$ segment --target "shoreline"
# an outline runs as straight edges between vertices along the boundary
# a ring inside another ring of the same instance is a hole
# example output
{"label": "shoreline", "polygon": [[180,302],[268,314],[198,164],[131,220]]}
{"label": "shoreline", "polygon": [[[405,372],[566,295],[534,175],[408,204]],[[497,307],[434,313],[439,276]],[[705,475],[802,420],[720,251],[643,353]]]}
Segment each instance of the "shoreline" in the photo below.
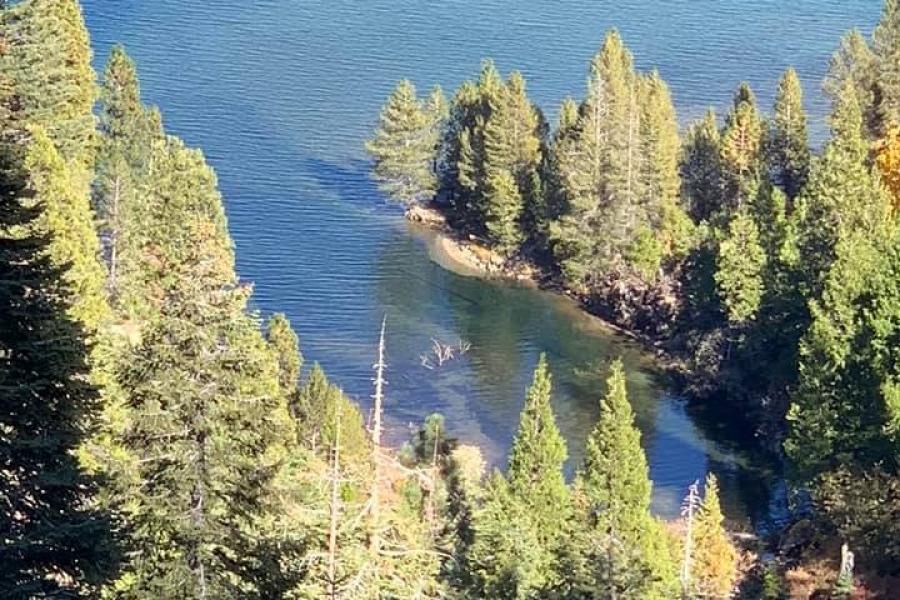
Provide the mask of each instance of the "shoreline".
{"label": "shoreline", "polygon": [[443,268],[462,276],[490,280],[528,287],[546,292],[568,302],[582,315],[589,318],[597,325],[613,333],[640,344],[659,361],[657,365],[671,375],[679,373],[678,361],[662,347],[659,340],[649,335],[633,331],[591,311],[584,299],[559,284],[542,269],[527,259],[516,257],[512,261],[505,259],[471,237],[465,238],[451,228],[442,212],[438,208],[415,206],[405,213],[406,220],[425,240],[429,258]]}

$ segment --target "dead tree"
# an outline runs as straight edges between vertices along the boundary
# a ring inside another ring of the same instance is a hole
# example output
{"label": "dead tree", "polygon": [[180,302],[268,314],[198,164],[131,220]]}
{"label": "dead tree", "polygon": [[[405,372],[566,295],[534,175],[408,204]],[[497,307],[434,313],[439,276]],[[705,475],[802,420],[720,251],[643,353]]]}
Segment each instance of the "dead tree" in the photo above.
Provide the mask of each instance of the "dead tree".
{"label": "dead tree", "polygon": [[693,525],[694,517],[700,503],[699,486],[699,481],[695,481],[689,488],[688,494],[684,501],[682,509],[682,515],[686,521],[686,528],[683,559],[680,576],[682,589],[682,594],[683,598],[690,598],[691,563],[693,548]]}
{"label": "dead tree", "polygon": [[381,483],[382,468],[381,451],[382,418],[383,404],[383,389],[386,382],[384,378],[385,364],[384,360],[385,348],[385,333],[386,317],[382,320],[378,352],[378,359],[373,367],[376,372],[374,380],[375,385],[373,419],[371,430],[371,434],[373,445],[372,453],[374,472],[370,492],[370,517],[369,548],[373,556],[378,554],[381,543],[379,531],[379,487]]}
{"label": "dead tree", "polygon": [[331,496],[329,505],[330,521],[329,532],[327,581],[328,597],[332,600],[337,600],[336,566],[337,562],[337,540],[340,512],[340,497],[339,493],[340,473],[339,453],[340,445],[340,418],[336,414],[335,423],[335,436],[332,451]]}

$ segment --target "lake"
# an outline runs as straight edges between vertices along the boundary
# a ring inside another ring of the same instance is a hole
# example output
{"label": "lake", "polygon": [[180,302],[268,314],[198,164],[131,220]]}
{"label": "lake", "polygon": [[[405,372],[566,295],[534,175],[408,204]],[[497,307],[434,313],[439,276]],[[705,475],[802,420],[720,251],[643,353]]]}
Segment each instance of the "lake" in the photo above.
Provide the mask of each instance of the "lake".
{"label": "lake", "polygon": [[[320,361],[331,378],[368,408],[379,323],[386,314],[389,371],[387,407],[391,440],[398,442],[431,411],[444,413],[453,436],[481,446],[492,464],[501,466],[516,428],[524,394],[539,352],[547,352],[555,380],[554,403],[561,429],[569,440],[570,471],[581,456],[584,439],[596,419],[607,363],[618,355],[627,362],[629,390],[655,482],[654,509],[663,516],[674,517],[688,485],[711,469],[721,478],[724,512],[734,523],[763,528],[782,512],[784,495],[776,472],[723,433],[728,423],[705,423],[690,414],[653,367],[653,361],[641,348],[614,334],[562,298],[526,287],[481,281],[446,270],[430,258],[428,235],[409,227],[397,206],[388,206],[369,179],[362,142],[371,131],[382,101],[399,78],[411,77],[423,92],[438,82],[450,93],[464,79],[476,75],[482,57],[493,57],[501,71],[522,70],[532,96],[553,120],[564,96],[581,97],[589,61],[609,27],[617,27],[635,55],[638,69],[657,68],[670,84],[682,123],[702,114],[707,106],[726,107],[739,80],[749,80],[764,108],[770,107],[780,72],[792,64],[802,76],[814,140],[823,139],[826,104],[818,87],[841,33],[855,26],[869,33],[879,15],[881,0],[667,0],[577,1],[497,0],[436,2],[393,0],[218,0],[84,0],[85,13],[94,43],[98,71],[114,41],[124,43],[138,64],[146,100],[161,107],[169,131],[204,149],[219,175],[242,278],[255,283],[255,303],[262,312],[285,311],[297,329],[307,362]],[[437,369],[423,368],[421,358],[433,341],[471,344],[471,351]]]}

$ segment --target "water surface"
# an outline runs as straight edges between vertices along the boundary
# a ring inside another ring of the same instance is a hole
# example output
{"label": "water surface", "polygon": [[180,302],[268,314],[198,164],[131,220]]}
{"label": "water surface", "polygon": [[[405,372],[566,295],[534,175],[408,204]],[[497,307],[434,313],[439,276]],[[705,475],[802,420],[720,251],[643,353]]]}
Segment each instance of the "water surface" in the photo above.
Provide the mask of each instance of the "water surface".
{"label": "water surface", "polygon": [[[242,278],[256,282],[256,301],[262,312],[285,311],[298,329],[305,358],[321,362],[331,377],[367,407],[378,324],[387,315],[389,362],[388,408],[393,440],[403,439],[407,425],[436,410],[446,414],[452,432],[465,441],[480,444],[493,464],[500,464],[515,431],[525,389],[539,352],[547,352],[555,378],[555,407],[575,464],[596,414],[606,365],[614,356],[623,356],[629,369],[628,383],[655,482],[655,508],[661,515],[674,516],[687,484],[713,469],[721,478],[727,516],[760,526],[777,507],[779,495],[770,469],[692,420],[639,348],[610,332],[563,300],[533,289],[480,281],[447,271],[429,259],[425,239],[409,227],[371,184],[362,147],[384,98],[398,78],[411,77],[423,90],[437,82],[449,90],[476,73],[481,57],[492,56],[504,72],[517,67],[525,74],[532,96],[552,118],[565,95],[581,96],[588,61],[609,27],[619,27],[640,69],[657,68],[670,84],[682,122],[701,114],[708,105],[725,106],[739,80],[749,80],[764,107],[770,106],[779,74],[793,64],[805,84],[814,137],[822,139],[825,102],[817,88],[840,34],[854,25],[869,31],[878,17],[880,0],[687,0],[606,2],[515,0],[418,0],[218,0],[84,0],[100,68],[112,43],[123,41],[138,63],[146,99],[162,108],[168,129],[205,150],[220,178]],[[434,337],[448,344],[463,339],[473,346],[463,358],[431,371],[420,364]]]}

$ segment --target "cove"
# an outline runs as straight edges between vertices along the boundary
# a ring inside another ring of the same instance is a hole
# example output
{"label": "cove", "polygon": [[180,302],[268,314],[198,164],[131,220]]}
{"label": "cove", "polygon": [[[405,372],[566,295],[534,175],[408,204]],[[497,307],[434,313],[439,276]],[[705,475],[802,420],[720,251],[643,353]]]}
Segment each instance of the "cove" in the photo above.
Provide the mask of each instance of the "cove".
{"label": "cove", "polygon": [[[720,478],[727,517],[760,527],[779,510],[778,475],[718,430],[728,423],[703,423],[691,416],[641,348],[609,331],[562,298],[530,288],[466,277],[444,269],[429,257],[429,239],[407,225],[398,209],[388,207],[368,177],[362,149],[384,97],[399,77],[411,77],[423,89],[440,82],[448,91],[477,71],[479,59],[492,55],[501,70],[522,69],[533,97],[553,120],[556,106],[567,95],[581,95],[588,61],[608,27],[618,26],[642,70],[656,66],[671,85],[682,122],[698,116],[709,105],[724,106],[738,81],[749,79],[763,107],[770,107],[777,77],[786,66],[795,65],[804,81],[814,138],[821,140],[825,103],[817,88],[840,34],[854,24],[868,32],[878,15],[878,0],[849,2],[835,0],[658,2],[635,0],[611,6],[604,3],[489,0],[478,2],[266,0],[206,2],[89,0],[84,6],[100,69],[112,42],[123,41],[138,64],[146,100],[163,108],[169,129],[205,151],[220,177],[242,278],[256,283],[256,305],[262,312],[285,311],[299,332],[307,362],[316,361],[366,407],[368,402],[378,325],[385,314],[388,322],[388,409],[393,442],[404,440],[408,425],[435,411],[445,414],[453,435],[481,446],[492,464],[501,465],[516,427],[526,385],[539,352],[547,352],[555,380],[554,408],[569,443],[570,470],[580,457],[583,440],[596,418],[606,363],[622,354],[628,369],[630,389],[655,483],[655,511],[674,517],[686,486],[711,468]],[[434,340],[471,343],[471,351],[438,369],[423,368],[420,357]]]}

